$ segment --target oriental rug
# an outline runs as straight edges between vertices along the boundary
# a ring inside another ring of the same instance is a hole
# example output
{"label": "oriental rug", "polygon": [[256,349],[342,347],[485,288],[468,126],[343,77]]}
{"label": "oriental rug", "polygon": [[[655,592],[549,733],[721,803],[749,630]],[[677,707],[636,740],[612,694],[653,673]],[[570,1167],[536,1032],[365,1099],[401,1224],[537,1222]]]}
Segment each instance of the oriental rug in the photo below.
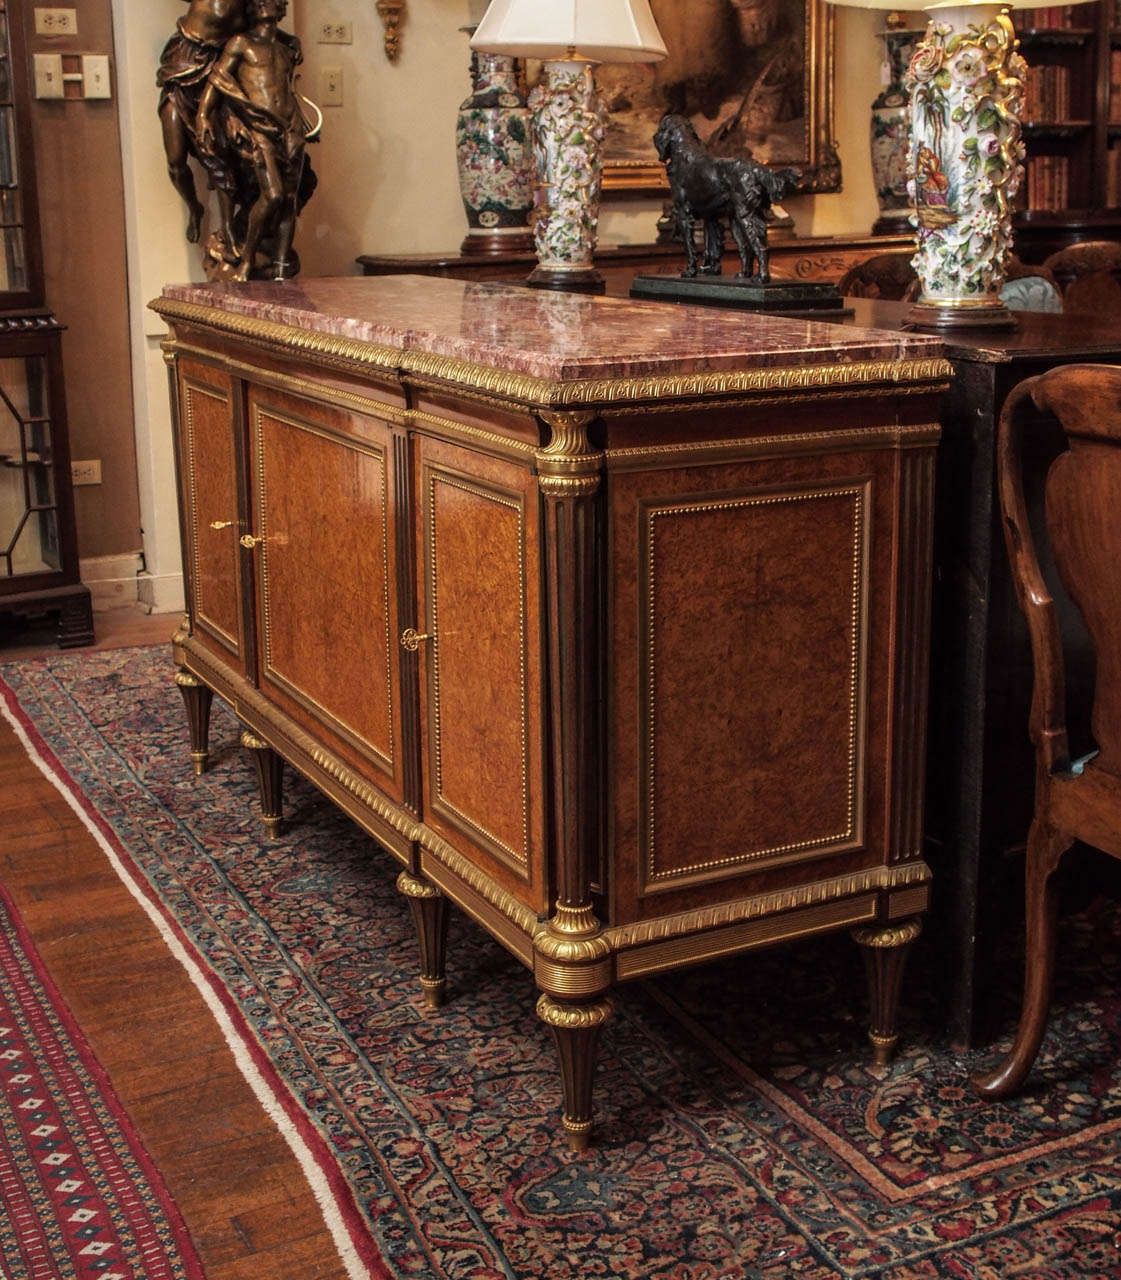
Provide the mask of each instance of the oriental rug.
{"label": "oriental rug", "polygon": [[14,1280],[200,1280],[203,1274],[183,1223],[104,1074],[44,968],[10,898],[0,886],[0,1276]]}
{"label": "oriental rug", "polygon": [[[871,1066],[864,1039],[864,985],[855,946],[844,936],[762,953],[622,989],[599,1056],[596,1143],[585,1157],[570,1156],[558,1131],[559,1083],[548,1031],[536,1020],[531,977],[480,929],[455,914],[449,941],[449,1004],[435,1015],[424,1012],[409,908],[394,890],[395,863],[299,777],[287,778],[285,834],[270,842],[257,819],[256,784],[232,715],[215,704],[212,771],[195,780],[189,765],[185,719],[164,648],[60,656],[0,666],[6,713],[152,913],[208,995],[261,1099],[287,1120],[291,1141],[321,1197],[350,1274],[406,1280],[590,1280],[818,1280],[1121,1277],[1121,910],[1101,900],[1063,923],[1063,960],[1051,1028],[1030,1086],[1017,1102],[993,1105],[973,1099],[966,1077],[982,1058],[938,1050],[933,1014],[923,1000],[932,961],[919,951],[908,966],[901,1054],[889,1068]],[[1015,1017],[1017,976],[1005,998],[1009,1032]]]}

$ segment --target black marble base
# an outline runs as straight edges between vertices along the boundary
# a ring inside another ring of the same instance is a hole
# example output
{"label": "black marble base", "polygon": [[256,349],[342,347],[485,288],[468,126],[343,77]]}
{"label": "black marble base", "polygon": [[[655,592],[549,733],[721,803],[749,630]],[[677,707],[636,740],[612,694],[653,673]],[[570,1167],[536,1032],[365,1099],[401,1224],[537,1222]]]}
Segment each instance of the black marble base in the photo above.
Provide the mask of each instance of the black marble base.
{"label": "black marble base", "polygon": [[6,597],[0,594],[0,618],[11,615],[26,619],[37,619],[54,614],[58,614],[57,641],[60,648],[82,647],[95,642],[91,597],[88,587],[79,583],[29,592],[23,592]]}
{"label": "black marble base", "polygon": [[765,283],[749,278],[722,276],[683,277],[652,273],[639,273],[634,277],[629,296],[787,315],[793,318],[835,318],[851,314],[835,284],[823,282],[799,282],[780,280]]}

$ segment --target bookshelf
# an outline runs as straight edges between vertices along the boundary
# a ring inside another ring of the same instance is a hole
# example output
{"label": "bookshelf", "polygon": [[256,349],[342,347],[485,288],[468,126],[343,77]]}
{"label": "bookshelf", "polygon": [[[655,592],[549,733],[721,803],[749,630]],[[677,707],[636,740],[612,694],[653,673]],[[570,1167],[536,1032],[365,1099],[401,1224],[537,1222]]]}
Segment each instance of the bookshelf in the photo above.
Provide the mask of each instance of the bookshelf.
{"label": "bookshelf", "polygon": [[1025,180],[1016,219],[1018,243],[1028,250],[1027,261],[1083,238],[1114,238],[1121,233],[1121,0],[1099,0],[1096,4],[1060,5],[1021,11],[1017,31],[1028,69],[1022,121],[1027,152]]}

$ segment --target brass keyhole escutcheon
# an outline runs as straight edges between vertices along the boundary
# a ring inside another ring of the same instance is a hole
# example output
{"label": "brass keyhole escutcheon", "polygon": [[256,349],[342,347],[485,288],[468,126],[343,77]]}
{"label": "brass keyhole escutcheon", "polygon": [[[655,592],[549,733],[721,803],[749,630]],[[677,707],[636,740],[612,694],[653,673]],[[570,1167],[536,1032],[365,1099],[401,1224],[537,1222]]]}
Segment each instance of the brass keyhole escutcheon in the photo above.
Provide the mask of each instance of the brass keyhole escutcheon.
{"label": "brass keyhole escutcheon", "polygon": [[410,652],[416,652],[419,648],[422,642],[432,639],[432,635],[427,633],[418,633],[414,628],[410,627],[401,632],[400,641],[403,648]]}
{"label": "brass keyhole escutcheon", "polygon": [[258,545],[264,542],[264,537],[246,534],[240,537],[239,541],[241,546],[247,549],[252,550]]}

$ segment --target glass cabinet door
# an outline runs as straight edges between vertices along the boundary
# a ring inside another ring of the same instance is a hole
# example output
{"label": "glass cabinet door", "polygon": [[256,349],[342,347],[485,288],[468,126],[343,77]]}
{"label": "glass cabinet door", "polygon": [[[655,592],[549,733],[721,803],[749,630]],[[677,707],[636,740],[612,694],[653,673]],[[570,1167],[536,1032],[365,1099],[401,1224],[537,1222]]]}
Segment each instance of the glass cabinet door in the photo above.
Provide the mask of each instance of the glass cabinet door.
{"label": "glass cabinet door", "polygon": [[0,251],[0,293],[23,293],[29,288],[25,247],[25,234],[20,186],[20,167],[17,148],[16,107],[13,97],[13,60],[9,27],[8,0],[0,0]]}
{"label": "glass cabinet door", "polygon": [[30,124],[26,58],[21,11],[18,0],[0,0],[0,311],[42,305],[43,295],[33,148]]}
{"label": "glass cabinet door", "polygon": [[38,353],[0,357],[0,578],[56,573],[62,570],[47,357]]}

